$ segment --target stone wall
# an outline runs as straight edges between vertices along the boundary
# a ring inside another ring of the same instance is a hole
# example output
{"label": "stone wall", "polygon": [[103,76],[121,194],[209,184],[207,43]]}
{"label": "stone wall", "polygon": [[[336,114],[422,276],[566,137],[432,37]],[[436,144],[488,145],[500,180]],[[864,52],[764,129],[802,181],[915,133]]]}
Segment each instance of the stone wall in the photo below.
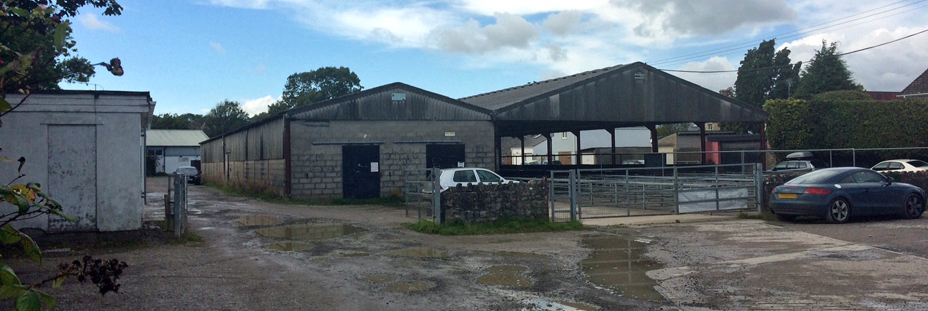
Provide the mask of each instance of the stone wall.
{"label": "stone wall", "polygon": [[406,169],[426,169],[426,142],[455,141],[465,145],[465,162],[467,166],[494,169],[493,150],[493,124],[488,121],[293,121],[291,125],[292,175],[292,199],[330,199],[343,197],[342,154],[342,145],[349,144],[369,143],[379,145],[380,155],[380,193],[383,198],[395,193],[400,193],[404,183],[404,174]]}
{"label": "stone wall", "polygon": [[489,222],[505,216],[522,219],[549,218],[548,189],[547,183],[540,181],[531,181],[529,182],[495,185],[485,185],[481,184],[464,187],[462,186],[451,188],[441,193],[441,207],[444,221]]}

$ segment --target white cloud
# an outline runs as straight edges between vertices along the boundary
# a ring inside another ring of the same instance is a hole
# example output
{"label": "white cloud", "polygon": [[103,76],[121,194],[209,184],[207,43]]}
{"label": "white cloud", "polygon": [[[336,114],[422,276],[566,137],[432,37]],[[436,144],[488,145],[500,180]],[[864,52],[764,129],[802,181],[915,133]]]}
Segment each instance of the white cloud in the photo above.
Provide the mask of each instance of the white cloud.
{"label": "white cloud", "polygon": [[210,41],[209,44],[212,49],[217,53],[221,55],[225,55],[226,54],[226,50],[223,48],[221,44],[214,42]]}
{"label": "white cloud", "polygon": [[521,17],[510,14],[499,13],[495,15],[497,23],[483,27],[475,20],[471,20],[458,27],[448,27],[435,29],[430,36],[440,50],[454,53],[477,54],[483,54],[487,52],[508,48],[525,49],[539,34],[538,29]]}
{"label": "white cloud", "polygon": [[268,106],[275,102],[280,98],[274,98],[268,95],[264,97],[256,99],[244,100],[242,106],[243,110],[251,116],[264,112],[268,112]]}
{"label": "white cloud", "polygon": [[102,30],[110,32],[118,32],[119,28],[105,21],[100,20],[94,15],[87,14],[83,14],[78,17],[79,22],[85,27],[96,30]]}
{"label": "white cloud", "polygon": [[582,13],[573,9],[568,11],[564,11],[549,15],[547,19],[544,20],[543,25],[545,28],[556,35],[562,36],[575,33],[579,31]]}

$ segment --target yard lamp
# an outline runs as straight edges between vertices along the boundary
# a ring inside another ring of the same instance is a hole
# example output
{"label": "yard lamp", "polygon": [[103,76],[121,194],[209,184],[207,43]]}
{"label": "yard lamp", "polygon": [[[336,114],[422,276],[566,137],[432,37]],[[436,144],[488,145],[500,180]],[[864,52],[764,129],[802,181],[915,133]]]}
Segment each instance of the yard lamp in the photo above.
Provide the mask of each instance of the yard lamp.
{"label": "yard lamp", "polygon": [[106,67],[108,71],[110,71],[113,75],[118,76],[122,76],[124,73],[123,68],[122,68],[120,59],[116,58],[112,58],[109,63],[103,62],[102,62],[95,64],[91,64],[94,66],[102,66]]}

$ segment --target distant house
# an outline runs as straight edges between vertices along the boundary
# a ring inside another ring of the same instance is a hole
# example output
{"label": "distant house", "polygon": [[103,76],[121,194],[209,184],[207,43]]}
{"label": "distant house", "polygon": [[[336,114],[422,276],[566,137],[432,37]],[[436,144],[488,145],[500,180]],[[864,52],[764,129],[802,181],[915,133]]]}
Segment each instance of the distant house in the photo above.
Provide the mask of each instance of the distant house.
{"label": "distant house", "polygon": [[928,70],[927,68],[925,72],[924,72],[909,84],[898,96],[902,98],[916,97],[923,98],[928,98]]}
{"label": "distant house", "polygon": [[[44,191],[62,205],[64,213],[78,218],[76,223],[57,216],[42,215],[15,223],[18,228],[36,228],[50,232],[99,231],[113,231],[136,230],[142,228],[144,185],[144,139],[155,105],[148,92],[94,91],[42,91],[32,93],[24,103],[2,118],[0,147],[4,156],[12,158],[24,157],[26,161],[21,170],[27,175],[14,183],[34,182],[41,184]],[[0,179],[5,183],[12,181],[18,176],[17,165],[4,162],[0,167]],[[20,94],[8,94],[5,100],[17,104],[24,96]],[[13,206],[9,204],[1,204],[0,213],[9,213]]]}
{"label": "distant house", "polygon": [[148,130],[146,138],[147,162],[147,170],[149,174],[156,173],[173,173],[179,166],[198,166],[200,159],[200,143],[210,138],[201,130]]}
{"label": "distant house", "polygon": [[[551,133],[552,145],[552,154],[557,161],[564,165],[571,165],[577,163],[576,152],[577,136],[569,132]],[[590,154],[584,159],[583,164],[609,164],[607,163],[590,163],[585,159],[605,159],[601,156],[593,156],[593,150],[600,148],[611,148],[611,136],[609,132],[605,130],[580,131],[581,151],[582,154]],[[650,132],[647,128],[641,127],[633,127],[631,128],[616,128],[615,145],[617,148],[624,147],[650,147]],[[533,154],[536,156],[548,155],[547,144],[542,138],[540,142],[533,147]],[[638,159],[641,155],[627,154],[622,154],[617,150],[619,154],[616,161],[621,163],[618,159],[625,157]],[[601,155],[602,150],[596,154]],[[587,153],[582,151],[587,149]]]}
{"label": "distant house", "polygon": [[[751,151],[760,149],[760,136],[755,134],[745,134],[739,135],[726,131],[706,131],[706,162],[713,164],[731,164],[742,163],[741,153],[736,151],[750,150]],[[666,163],[680,165],[701,163],[699,131],[685,131],[672,134],[660,139],[658,143],[658,148],[660,153],[666,154]],[[753,163],[758,161],[758,152],[745,152],[744,163]]]}

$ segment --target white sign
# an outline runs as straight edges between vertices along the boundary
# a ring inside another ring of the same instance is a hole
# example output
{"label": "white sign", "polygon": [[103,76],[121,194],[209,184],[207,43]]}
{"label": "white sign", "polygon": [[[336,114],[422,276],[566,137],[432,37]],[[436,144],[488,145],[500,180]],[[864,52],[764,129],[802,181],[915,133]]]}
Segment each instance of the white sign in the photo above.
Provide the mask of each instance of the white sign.
{"label": "white sign", "polygon": [[465,167],[465,162],[458,162],[457,165],[457,167],[461,168]]}
{"label": "white sign", "polygon": [[444,136],[445,135],[447,137],[452,137],[456,136],[456,132],[445,132]]}
{"label": "white sign", "polygon": [[379,162],[371,162],[371,172],[374,173],[379,172]]}

